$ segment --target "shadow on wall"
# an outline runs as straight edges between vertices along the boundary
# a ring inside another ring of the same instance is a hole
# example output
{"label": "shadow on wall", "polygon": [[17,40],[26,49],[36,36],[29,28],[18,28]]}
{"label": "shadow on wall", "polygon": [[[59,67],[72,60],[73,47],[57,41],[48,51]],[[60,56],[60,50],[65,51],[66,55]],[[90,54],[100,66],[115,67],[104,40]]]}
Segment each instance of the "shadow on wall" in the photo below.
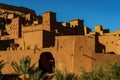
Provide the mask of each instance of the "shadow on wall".
{"label": "shadow on wall", "polygon": [[7,50],[8,47],[10,47],[10,44],[14,44],[14,39],[9,39],[11,40],[1,40],[0,43],[0,51]]}
{"label": "shadow on wall", "polygon": [[43,31],[44,32],[43,35],[44,33],[43,38],[43,48],[45,48],[54,47],[55,45],[55,36],[53,32]]}
{"label": "shadow on wall", "polygon": [[53,73],[53,70],[55,66],[55,63],[53,55],[49,52],[44,52],[40,55],[39,64],[39,69],[42,70],[42,74],[47,73]]}
{"label": "shadow on wall", "polygon": [[105,45],[101,44],[99,41],[98,36],[95,36],[95,52],[98,53],[106,53],[106,49]]}

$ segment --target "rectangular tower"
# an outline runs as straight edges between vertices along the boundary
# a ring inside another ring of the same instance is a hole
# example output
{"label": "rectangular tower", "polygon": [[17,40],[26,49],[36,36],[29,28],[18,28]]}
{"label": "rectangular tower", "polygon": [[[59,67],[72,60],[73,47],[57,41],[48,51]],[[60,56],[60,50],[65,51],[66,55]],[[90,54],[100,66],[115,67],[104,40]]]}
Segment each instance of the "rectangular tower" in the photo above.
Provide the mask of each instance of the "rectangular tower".
{"label": "rectangular tower", "polygon": [[44,12],[43,15],[43,23],[42,21],[44,28],[44,30],[50,31],[54,31],[54,30],[56,23],[56,13],[52,12]]}
{"label": "rectangular tower", "polygon": [[70,27],[75,29],[76,34],[80,35],[84,35],[84,22],[83,24],[84,21],[83,20],[75,19],[76,20],[71,20],[70,23]]}

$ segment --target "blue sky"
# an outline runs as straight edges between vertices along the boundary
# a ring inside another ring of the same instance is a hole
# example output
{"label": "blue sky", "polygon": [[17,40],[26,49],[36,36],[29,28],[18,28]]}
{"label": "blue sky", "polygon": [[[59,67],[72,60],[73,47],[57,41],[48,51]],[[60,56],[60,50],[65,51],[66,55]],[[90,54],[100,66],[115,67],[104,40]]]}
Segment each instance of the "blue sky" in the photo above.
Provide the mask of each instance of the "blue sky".
{"label": "blue sky", "polygon": [[109,28],[111,32],[116,31],[114,30],[120,29],[120,0],[1,0],[0,3],[4,3],[17,6],[21,6],[29,8],[35,10],[38,15],[42,15],[42,12],[51,11],[56,12],[57,14],[57,21],[62,22],[68,22],[72,19],[74,19],[78,18],[84,20],[84,25],[90,27],[94,32],[94,26],[100,24],[105,28]]}

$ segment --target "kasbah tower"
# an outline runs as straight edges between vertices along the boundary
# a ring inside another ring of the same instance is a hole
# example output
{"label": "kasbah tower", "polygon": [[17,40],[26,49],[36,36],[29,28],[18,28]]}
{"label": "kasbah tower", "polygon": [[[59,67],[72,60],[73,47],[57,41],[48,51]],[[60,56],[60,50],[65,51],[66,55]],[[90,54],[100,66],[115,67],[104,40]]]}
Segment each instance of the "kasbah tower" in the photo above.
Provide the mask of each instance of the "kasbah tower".
{"label": "kasbah tower", "polygon": [[[49,65],[49,61],[53,61],[54,60],[55,69],[58,69],[62,71],[66,71],[72,72],[78,74],[80,73],[80,67],[82,67],[87,71],[93,70],[96,65],[105,65],[107,60],[110,60],[112,63],[120,58],[120,30],[118,30],[112,33],[109,32],[109,29],[104,29],[101,25],[97,25],[95,26],[95,30],[93,33],[90,28],[84,26],[84,20],[76,19],[70,20],[70,22],[69,23],[63,22],[58,22],[56,19],[56,14],[57,13],[48,11],[49,12],[44,12],[43,11],[42,16],[37,16],[35,12],[34,11],[27,8],[21,7],[17,7],[9,5],[4,4],[0,4],[0,60],[4,60],[5,64],[6,63],[4,68],[2,69],[2,73],[6,74],[10,74],[15,72],[11,66],[11,62],[15,61],[18,62],[21,58],[30,56],[29,57],[31,58],[32,64],[36,63],[36,66],[39,66],[39,60],[42,60],[43,65],[46,67]],[[49,54],[44,53],[44,52],[48,52]]]}

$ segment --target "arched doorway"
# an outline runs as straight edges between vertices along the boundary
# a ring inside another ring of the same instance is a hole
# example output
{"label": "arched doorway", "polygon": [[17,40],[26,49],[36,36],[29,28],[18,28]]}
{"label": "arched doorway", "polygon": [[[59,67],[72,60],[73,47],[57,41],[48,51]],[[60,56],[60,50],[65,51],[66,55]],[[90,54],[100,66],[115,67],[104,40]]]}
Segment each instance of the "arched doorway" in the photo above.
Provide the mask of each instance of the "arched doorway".
{"label": "arched doorway", "polygon": [[45,73],[53,73],[53,70],[55,66],[55,63],[53,55],[49,52],[44,52],[40,55],[39,64],[39,69],[42,70],[43,75]]}

